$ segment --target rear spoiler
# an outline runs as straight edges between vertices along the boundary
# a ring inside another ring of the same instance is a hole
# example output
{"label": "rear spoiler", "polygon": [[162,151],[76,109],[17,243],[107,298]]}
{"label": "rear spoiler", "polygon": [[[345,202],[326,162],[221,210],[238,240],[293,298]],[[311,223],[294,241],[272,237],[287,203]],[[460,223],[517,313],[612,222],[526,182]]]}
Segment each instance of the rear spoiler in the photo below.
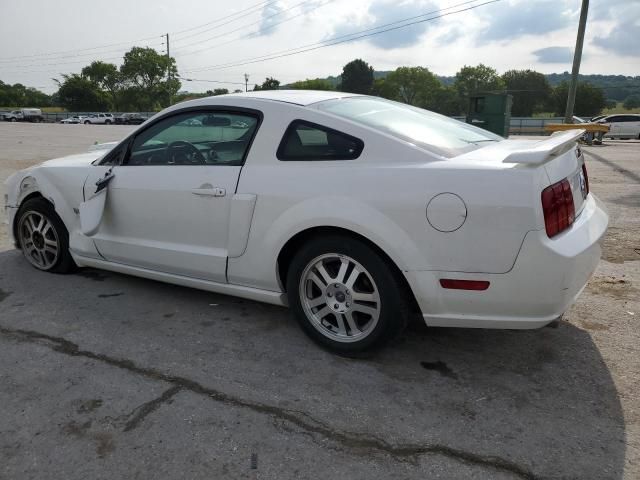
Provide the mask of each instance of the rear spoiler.
{"label": "rear spoiler", "polygon": [[554,133],[549,138],[536,143],[533,147],[525,149],[512,151],[504,158],[503,163],[511,163],[535,165],[545,163],[553,158],[566,152],[573,148],[577,140],[585,134],[585,129],[577,129]]}

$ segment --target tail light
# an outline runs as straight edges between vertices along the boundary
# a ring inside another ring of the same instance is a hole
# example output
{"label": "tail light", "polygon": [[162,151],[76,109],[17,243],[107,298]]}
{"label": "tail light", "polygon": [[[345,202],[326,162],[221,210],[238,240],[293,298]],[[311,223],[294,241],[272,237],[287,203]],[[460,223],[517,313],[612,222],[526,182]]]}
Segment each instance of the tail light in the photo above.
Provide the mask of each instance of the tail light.
{"label": "tail light", "polygon": [[542,206],[544,215],[546,232],[549,238],[555,236],[568,228],[573,224],[575,217],[575,209],[571,187],[567,179],[565,179],[548,187],[543,190],[541,196]]}
{"label": "tail light", "polygon": [[582,168],[585,184],[585,198],[589,193],[589,181],[587,172],[586,165],[587,164],[583,163]]}
{"label": "tail light", "polygon": [[472,280],[446,279],[440,279],[440,283],[443,288],[448,289],[470,290],[477,291],[482,291],[487,290],[490,284],[490,281]]}

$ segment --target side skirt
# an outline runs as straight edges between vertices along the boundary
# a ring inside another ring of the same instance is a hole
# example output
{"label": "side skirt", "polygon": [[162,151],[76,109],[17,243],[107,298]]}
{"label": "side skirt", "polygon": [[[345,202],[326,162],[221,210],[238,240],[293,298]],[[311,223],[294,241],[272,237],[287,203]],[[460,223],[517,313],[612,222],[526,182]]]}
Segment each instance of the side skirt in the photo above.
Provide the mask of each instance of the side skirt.
{"label": "side skirt", "polygon": [[271,304],[279,306],[288,306],[287,302],[286,293],[269,291],[239,285],[225,284],[166,273],[146,269],[72,254],[74,260],[78,266],[83,266],[106,270],[178,285],[247,299]]}

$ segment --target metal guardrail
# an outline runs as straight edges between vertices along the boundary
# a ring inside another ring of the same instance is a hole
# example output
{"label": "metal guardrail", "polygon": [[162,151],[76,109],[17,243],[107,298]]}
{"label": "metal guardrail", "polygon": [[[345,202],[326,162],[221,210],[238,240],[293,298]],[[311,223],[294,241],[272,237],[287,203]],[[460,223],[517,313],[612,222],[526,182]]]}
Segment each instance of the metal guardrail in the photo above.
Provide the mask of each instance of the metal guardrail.
{"label": "metal guardrail", "polygon": [[545,126],[548,124],[556,123],[563,123],[564,121],[563,117],[545,118],[517,117],[511,117],[510,124],[509,135],[550,135],[549,131],[545,130]]}
{"label": "metal guardrail", "polygon": [[[561,117],[545,118],[523,117],[512,117],[510,120],[509,136],[526,135],[550,135],[549,131],[545,130],[545,126],[548,124],[557,123],[563,123],[564,119]],[[455,116],[451,118],[464,122],[466,121],[466,117],[462,116]]]}

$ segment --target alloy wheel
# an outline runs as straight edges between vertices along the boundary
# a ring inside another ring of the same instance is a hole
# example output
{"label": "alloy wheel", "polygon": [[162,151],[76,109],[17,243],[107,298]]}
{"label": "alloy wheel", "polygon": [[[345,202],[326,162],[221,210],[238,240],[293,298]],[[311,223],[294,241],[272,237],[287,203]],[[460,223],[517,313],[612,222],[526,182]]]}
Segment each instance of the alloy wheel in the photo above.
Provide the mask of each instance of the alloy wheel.
{"label": "alloy wheel", "polygon": [[349,256],[335,253],[329,253],[317,257],[310,262],[302,273],[299,288],[299,294],[303,310],[313,326],[326,337],[339,342],[348,343],[358,341],[368,336],[375,327],[380,317],[381,305],[378,288],[370,273],[359,263]]}
{"label": "alloy wheel", "polygon": [[49,219],[41,213],[34,211],[28,211],[20,218],[19,228],[20,242],[24,254],[31,264],[37,268],[43,270],[49,270],[55,265],[58,259],[60,250],[60,242],[56,231],[53,225]]}

